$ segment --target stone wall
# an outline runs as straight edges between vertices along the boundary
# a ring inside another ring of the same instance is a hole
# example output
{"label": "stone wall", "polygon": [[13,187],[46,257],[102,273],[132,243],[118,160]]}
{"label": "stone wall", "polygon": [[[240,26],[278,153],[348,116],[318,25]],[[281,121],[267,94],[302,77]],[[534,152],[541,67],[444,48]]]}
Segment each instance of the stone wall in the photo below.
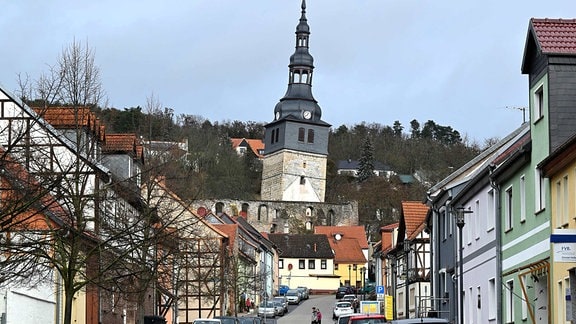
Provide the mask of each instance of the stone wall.
{"label": "stone wall", "polygon": [[356,201],[340,203],[300,202],[288,201],[271,201],[267,200],[251,201],[224,199],[216,200],[194,200],[190,206],[201,215],[206,211],[210,211],[215,214],[224,213],[229,215],[245,217],[249,223],[261,232],[290,233],[299,233],[312,232],[315,225],[332,226],[348,226],[359,225],[358,206]]}

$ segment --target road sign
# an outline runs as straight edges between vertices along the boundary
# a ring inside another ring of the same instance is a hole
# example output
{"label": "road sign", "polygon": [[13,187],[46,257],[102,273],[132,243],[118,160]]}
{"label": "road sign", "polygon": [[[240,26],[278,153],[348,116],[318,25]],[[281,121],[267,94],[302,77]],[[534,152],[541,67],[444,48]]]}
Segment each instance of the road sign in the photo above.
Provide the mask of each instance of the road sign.
{"label": "road sign", "polygon": [[385,293],[384,286],[376,286],[376,293],[379,294],[383,294]]}

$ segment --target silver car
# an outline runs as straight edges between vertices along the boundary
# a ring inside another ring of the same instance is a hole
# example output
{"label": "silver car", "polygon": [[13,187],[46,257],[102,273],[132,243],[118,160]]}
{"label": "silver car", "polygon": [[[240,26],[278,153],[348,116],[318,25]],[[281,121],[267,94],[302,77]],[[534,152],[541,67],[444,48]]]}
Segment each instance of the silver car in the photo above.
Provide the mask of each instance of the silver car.
{"label": "silver car", "polygon": [[268,302],[263,302],[258,305],[258,316],[261,317],[274,318],[276,315],[276,309],[275,305],[273,301],[266,301]]}
{"label": "silver car", "polygon": [[274,303],[275,302],[279,302],[282,304],[283,308],[283,315],[287,313],[288,313],[288,301],[286,297],[287,296],[277,296],[273,298]]}
{"label": "silver car", "polygon": [[299,304],[301,301],[301,294],[299,290],[295,289],[291,289],[287,291],[285,296],[286,296],[287,299],[289,304]]}

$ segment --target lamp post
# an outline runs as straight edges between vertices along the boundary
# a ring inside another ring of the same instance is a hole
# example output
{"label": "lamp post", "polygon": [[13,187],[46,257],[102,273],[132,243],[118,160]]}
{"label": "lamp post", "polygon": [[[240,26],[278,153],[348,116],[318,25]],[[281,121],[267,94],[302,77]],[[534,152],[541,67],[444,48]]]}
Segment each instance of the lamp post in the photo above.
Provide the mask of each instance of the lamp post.
{"label": "lamp post", "polygon": [[364,297],[365,291],[364,287],[365,283],[365,270],[366,270],[364,266],[360,268],[361,278],[360,287],[362,294],[362,300],[366,299]]}
{"label": "lamp post", "polygon": [[410,302],[409,295],[409,266],[410,266],[409,262],[410,244],[410,240],[406,239],[405,239],[403,244],[403,248],[405,253],[405,319],[409,318],[409,300]]}
{"label": "lamp post", "polygon": [[357,285],[358,281],[357,272],[358,268],[357,270],[357,265],[355,264],[353,264],[353,269],[355,272],[355,282],[354,289],[356,294],[357,292],[357,287],[358,289]]}
{"label": "lamp post", "polygon": [[458,246],[459,262],[459,274],[458,278],[459,286],[458,296],[459,312],[459,323],[464,324],[464,310],[462,296],[464,288],[463,275],[463,239],[462,235],[465,224],[465,219],[464,217],[466,213],[472,213],[472,210],[465,210],[465,208],[461,206],[456,208],[455,218],[457,226],[459,230],[459,241]]}
{"label": "lamp post", "polygon": [[348,286],[351,286],[351,270],[352,266],[350,264],[348,265],[349,275]]}

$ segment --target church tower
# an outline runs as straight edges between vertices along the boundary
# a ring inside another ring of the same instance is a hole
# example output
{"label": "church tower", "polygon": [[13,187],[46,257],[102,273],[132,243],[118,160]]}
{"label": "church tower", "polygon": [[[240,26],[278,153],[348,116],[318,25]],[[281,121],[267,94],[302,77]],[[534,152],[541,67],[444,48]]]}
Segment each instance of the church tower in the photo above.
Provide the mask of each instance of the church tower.
{"label": "church tower", "polygon": [[309,52],[309,41],[310,31],[306,16],[306,4],[303,0],[301,7],[301,16],[296,29],[296,43],[295,52],[290,56],[288,88],[284,97],[280,99],[274,110],[274,120],[265,126],[265,148],[264,152],[261,191],[261,200],[296,201],[324,202],[325,196],[329,130],[331,125],[321,120],[322,112],[320,107],[312,94],[313,66],[313,58]]}

